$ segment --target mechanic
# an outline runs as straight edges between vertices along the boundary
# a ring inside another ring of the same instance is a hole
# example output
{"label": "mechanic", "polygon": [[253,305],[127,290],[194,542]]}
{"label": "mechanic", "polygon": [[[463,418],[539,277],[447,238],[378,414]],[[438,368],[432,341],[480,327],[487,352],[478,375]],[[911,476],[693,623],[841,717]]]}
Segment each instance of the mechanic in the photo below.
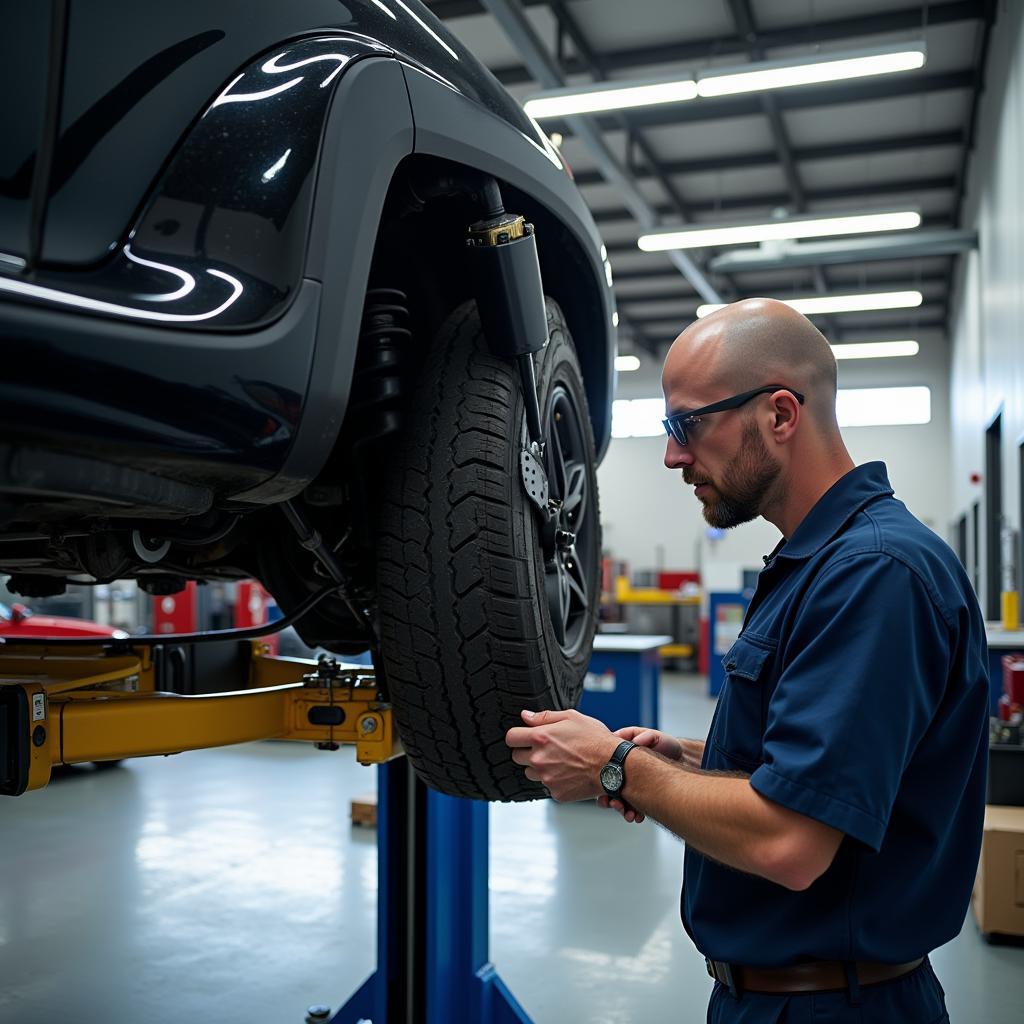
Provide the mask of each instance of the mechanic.
{"label": "mechanic", "polygon": [[708,1021],[844,1021],[936,1024],[947,1019],[943,993],[927,953],[958,935],[965,916],[980,851],[987,749],[988,682],[983,618],[966,575],[952,551],[895,498],[882,462],[854,466],[836,421],[837,366],[826,339],[802,315],[774,300],[750,299],[727,306],[686,328],[669,350],[662,381],[668,411],[666,465],[694,487],[708,524],[726,529],[761,516],[779,528],[783,538],[765,562],[739,638],[723,660],[728,674],[706,742],[677,739],[636,725],[611,733],[601,722],[572,711],[522,712],[524,724],[506,733],[513,758],[559,802],[597,797],[632,823],[652,817],[686,842],[681,914],[715,981]]}

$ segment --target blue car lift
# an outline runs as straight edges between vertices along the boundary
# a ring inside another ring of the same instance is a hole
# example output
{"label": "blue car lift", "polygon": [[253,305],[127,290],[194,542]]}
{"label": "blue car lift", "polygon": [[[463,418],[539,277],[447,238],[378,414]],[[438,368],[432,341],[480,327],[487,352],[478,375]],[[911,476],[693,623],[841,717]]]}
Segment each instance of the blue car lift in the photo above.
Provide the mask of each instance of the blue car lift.
{"label": "blue car lift", "polygon": [[495,971],[488,957],[489,894],[488,889],[488,803],[438,794],[419,781],[404,757],[378,766],[378,912],[377,969],[330,1021],[335,1024],[530,1024],[530,1019]]}

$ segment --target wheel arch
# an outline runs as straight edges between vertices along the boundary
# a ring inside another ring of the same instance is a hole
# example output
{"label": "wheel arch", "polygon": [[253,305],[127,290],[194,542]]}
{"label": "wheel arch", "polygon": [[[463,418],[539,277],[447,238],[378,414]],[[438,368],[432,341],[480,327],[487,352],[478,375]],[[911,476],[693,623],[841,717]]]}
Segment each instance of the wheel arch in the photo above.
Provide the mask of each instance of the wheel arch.
{"label": "wheel arch", "polygon": [[545,291],[560,304],[574,338],[584,377],[598,457],[603,457],[610,439],[616,337],[613,316],[615,311],[606,251],[583,199],[551,146],[547,149],[477,103],[421,69],[403,63],[415,126],[415,154],[442,158],[460,166],[492,175],[502,183],[506,209],[523,214],[534,223]]}

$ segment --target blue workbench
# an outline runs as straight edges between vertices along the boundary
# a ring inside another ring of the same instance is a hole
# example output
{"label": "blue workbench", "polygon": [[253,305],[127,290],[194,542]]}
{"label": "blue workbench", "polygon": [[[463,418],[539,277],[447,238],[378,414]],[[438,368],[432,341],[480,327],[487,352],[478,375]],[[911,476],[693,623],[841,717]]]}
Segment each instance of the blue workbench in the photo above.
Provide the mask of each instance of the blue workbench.
{"label": "blue workbench", "polygon": [[661,659],[658,649],[674,642],[669,635],[600,634],[595,637],[593,652],[584,684],[584,693],[578,710],[600,720],[612,730],[629,725],[641,725],[657,728],[659,723],[659,694]]}

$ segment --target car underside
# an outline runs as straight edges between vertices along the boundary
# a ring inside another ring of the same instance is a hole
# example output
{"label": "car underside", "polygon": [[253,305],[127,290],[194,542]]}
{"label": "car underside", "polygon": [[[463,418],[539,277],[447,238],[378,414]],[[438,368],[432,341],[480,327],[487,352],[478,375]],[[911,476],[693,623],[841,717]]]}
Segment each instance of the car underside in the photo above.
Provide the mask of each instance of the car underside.
{"label": "car underside", "polygon": [[[258,579],[308,643],[343,655],[370,649],[396,705],[403,742],[424,779],[458,794],[510,799],[539,795],[513,766],[491,766],[486,752],[522,697],[535,706],[570,707],[578,697],[596,623],[600,547],[595,468],[609,436],[612,355],[610,273],[594,227],[557,154],[504,93],[468,60],[450,62],[444,81],[409,40],[355,33],[345,30],[300,33],[250,55],[240,68],[213,64],[206,72],[222,83],[195,117],[162,101],[184,127],[128,223],[118,225],[121,196],[73,173],[53,191],[70,130],[93,130],[123,82],[101,97],[63,134],[49,121],[51,193],[29,189],[30,231],[0,220],[7,255],[0,270],[0,336],[10,356],[0,393],[0,567],[10,591],[32,599],[60,594],[68,584],[133,579],[154,596],[178,593],[189,581]],[[492,688],[497,677],[509,688],[474,739],[476,768],[459,772],[453,755],[427,742],[440,709],[453,721],[453,748],[466,739],[458,708]],[[162,51],[179,71],[209,52],[216,41],[201,32]],[[110,240],[62,205],[64,188],[94,201]],[[269,33],[281,32],[276,4],[254,8]],[[364,27],[393,30],[368,4],[359,6]],[[132,129],[113,121],[106,129],[132,152]],[[432,686],[422,683],[424,659],[444,669]],[[51,38],[51,61],[71,59]],[[74,24],[61,43],[71,53]]]}

